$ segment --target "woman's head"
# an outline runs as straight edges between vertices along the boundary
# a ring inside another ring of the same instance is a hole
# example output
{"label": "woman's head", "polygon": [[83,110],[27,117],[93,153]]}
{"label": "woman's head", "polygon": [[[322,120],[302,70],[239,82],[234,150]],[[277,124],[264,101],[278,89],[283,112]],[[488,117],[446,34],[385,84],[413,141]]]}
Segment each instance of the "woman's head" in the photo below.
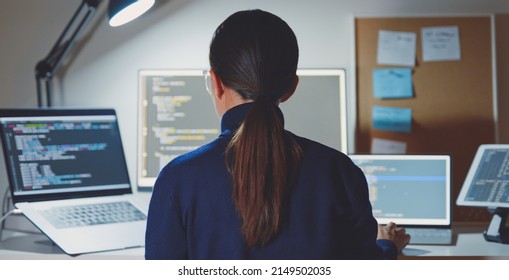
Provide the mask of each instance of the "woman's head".
{"label": "woman's head", "polygon": [[285,97],[295,87],[296,73],[299,52],[295,35],[287,23],[280,18],[270,13],[259,10],[249,10],[235,13],[229,17],[217,28],[211,43],[209,56],[211,68],[225,86],[235,91],[244,99],[255,99],[259,96],[268,97],[275,102]]}

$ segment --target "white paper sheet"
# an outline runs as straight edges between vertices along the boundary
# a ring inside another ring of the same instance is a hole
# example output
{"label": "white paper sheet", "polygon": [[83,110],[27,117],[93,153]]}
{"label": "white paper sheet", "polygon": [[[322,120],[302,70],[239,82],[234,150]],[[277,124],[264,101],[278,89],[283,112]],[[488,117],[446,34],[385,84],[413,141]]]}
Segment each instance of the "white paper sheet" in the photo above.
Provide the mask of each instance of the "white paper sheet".
{"label": "white paper sheet", "polygon": [[415,66],[416,58],[416,33],[412,32],[400,32],[383,30],[379,30],[378,38],[377,64],[388,65]]}
{"label": "white paper sheet", "polygon": [[443,27],[430,27],[422,28],[422,37],[423,59],[424,62],[437,61],[447,61],[460,60],[461,56],[459,34],[459,26],[445,26]]}
{"label": "white paper sheet", "polygon": [[407,144],[404,142],[398,141],[388,140],[377,138],[373,138],[371,148],[371,153],[374,154],[405,154],[406,152],[406,148]]}

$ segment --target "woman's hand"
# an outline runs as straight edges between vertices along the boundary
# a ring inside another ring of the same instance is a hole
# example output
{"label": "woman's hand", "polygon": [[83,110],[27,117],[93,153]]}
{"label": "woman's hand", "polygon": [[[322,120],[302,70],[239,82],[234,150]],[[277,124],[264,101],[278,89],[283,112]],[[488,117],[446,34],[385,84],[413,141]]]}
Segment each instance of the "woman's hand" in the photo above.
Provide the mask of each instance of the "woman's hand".
{"label": "woman's hand", "polygon": [[378,232],[377,239],[382,239],[391,240],[396,246],[398,250],[398,254],[401,254],[403,249],[409,243],[410,239],[410,235],[406,234],[405,229],[401,227],[397,227],[395,223],[391,222],[386,225],[378,225]]}

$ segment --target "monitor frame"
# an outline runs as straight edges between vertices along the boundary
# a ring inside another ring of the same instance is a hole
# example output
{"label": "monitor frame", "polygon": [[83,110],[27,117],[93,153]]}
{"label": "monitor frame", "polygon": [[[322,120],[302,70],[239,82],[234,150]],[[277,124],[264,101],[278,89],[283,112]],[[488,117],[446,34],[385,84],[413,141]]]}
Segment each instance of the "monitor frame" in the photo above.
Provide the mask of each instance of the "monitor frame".
{"label": "monitor frame", "polygon": [[[145,100],[147,93],[145,88],[147,77],[159,75],[164,76],[180,76],[184,77],[193,76],[199,76],[203,77],[204,69],[143,69],[138,71],[138,114],[137,123],[138,131],[137,154],[136,180],[139,191],[151,191],[158,177],[149,177],[143,174],[146,169],[146,165],[144,162],[147,143],[146,127],[147,123],[146,107],[147,105]],[[346,70],[338,68],[330,69],[297,69],[297,76],[338,76],[339,111],[337,116],[339,124],[339,145],[332,147],[341,151],[346,154],[348,150],[348,130],[347,115]],[[203,94],[206,95],[205,80],[203,80]],[[285,111],[283,103],[280,108]],[[211,108],[214,108],[211,100]]]}

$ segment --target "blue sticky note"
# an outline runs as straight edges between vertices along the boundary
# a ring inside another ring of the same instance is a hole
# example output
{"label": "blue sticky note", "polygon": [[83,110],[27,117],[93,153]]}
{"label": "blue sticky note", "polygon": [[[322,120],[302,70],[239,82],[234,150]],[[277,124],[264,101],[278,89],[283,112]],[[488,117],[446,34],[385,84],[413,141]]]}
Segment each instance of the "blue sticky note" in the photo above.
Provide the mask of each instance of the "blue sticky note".
{"label": "blue sticky note", "polygon": [[406,108],[384,107],[378,106],[374,106],[372,111],[373,123],[373,127],[380,130],[410,133],[411,131],[412,113],[412,109]]}
{"label": "blue sticky note", "polygon": [[387,69],[376,69],[372,71],[373,81],[373,93],[375,98],[413,98],[412,68],[389,68]]}

